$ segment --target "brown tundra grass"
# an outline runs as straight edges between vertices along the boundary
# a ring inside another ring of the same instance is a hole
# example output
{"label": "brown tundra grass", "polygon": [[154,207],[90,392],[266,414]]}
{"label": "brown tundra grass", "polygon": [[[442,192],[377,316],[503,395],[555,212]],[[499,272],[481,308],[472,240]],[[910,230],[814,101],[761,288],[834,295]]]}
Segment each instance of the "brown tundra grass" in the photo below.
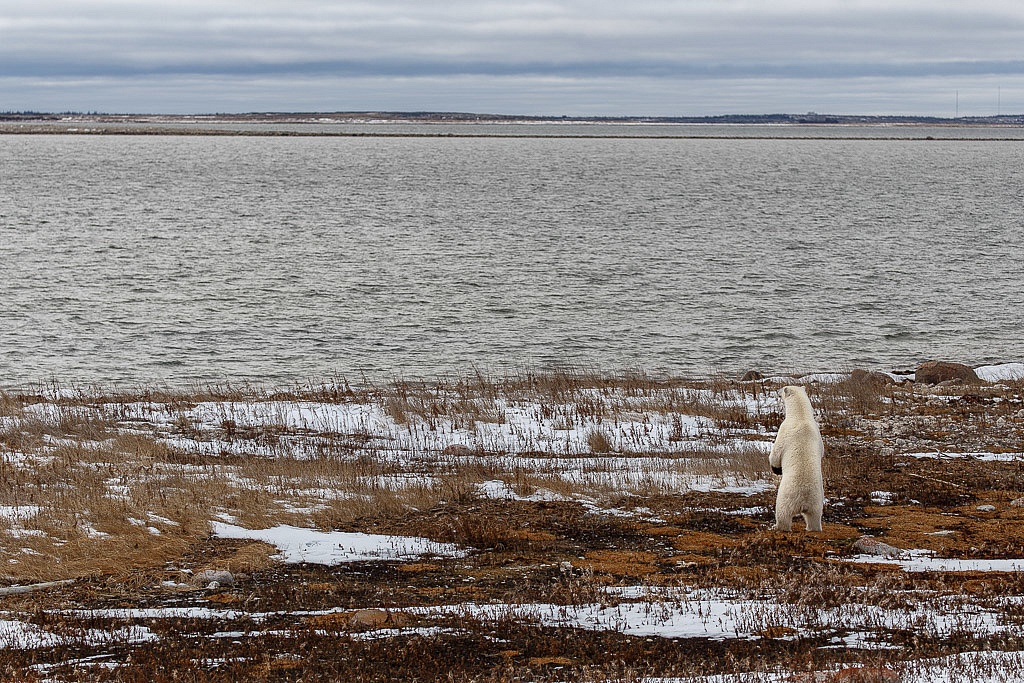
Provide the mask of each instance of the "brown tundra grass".
{"label": "brown tundra grass", "polygon": [[[879,628],[875,636],[896,649],[832,648],[829,639],[846,637],[833,609],[870,621],[873,609],[940,611],[954,601],[965,614],[994,609],[1004,624],[1021,624],[1020,610],[1000,598],[1024,595],[1024,582],[1015,573],[921,574],[846,562],[861,534],[950,557],[997,558],[1024,556],[1024,512],[1010,503],[1024,496],[1024,471],[1017,462],[911,458],[907,453],[1024,452],[1022,382],[935,387],[854,379],[807,386],[826,441],[826,519],[822,535],[771,532],[773,489],[765,452],[783,415],[775,391],[790,378],[755,381],[658,379],[639,373],[612,376],[576,368],[556,372],[490,376],[480,371],[430,382],[354,388],[344,381],[274,390],[248,385],[165,390],[0,393],[0,587],[73,578],[68,586],[0,597],[9,619],[31,620],[67,637],[66,646],[27,650],[0,647],[0,668],[16,680],[168,679],[168,664],[198,680],[331,680],[357,669],[362,680],[433,679],[443,670],[447,680],[640,680],[644,677],[718,673],[750,678],[786,671],[839,671],[852,661],[890,669],[928,668],[918,660],[959,652],[1024,648],[1008,629],[993,635]],[[472,603],[631,604],[613,589],[649,586],[652,616],[672,602],[663,589],[720,590],[762,601],[766,595],[807,621],[805,633],[775,621],[780,611],[749,607],[742,621],[761,633],[756,640],[684,641],[539,625],[528,620],[426,617],[411,608]],[[210,521],[228,520],[252,530],[282,524],[323,529],[423,536],[473,549],[466,558],[326,567],[281,565],[266,544],[210,539]],[[209,606],[277,615],[275,624],[141,620],[158,638],[135,644],[119,634],[106,645],[88,644],[82,635],[98,628],[117,634],[125,622],[73,616],[67,606]],[[445,446],[444,435],[522,429],[507,420],[511,406],[550,426],[556,444],[578,437],[580,450],[501,451],[491,442]],[[389,427],[344,430],[331,423],[294,424],[287,412],[308,405],[369,405]],[[208,568],[238,572],[237,584],[215,590],[190,586],[187,572]],[[352,625],[353,613],[378,606],[393,629],[385,638],[360,639],[374,627]],[[200,633],[261,632],[269,634],[205,639]],[[666,482],[712,482],[705,493]],[[480,486],[502,482],[505,492],[489,498]],[[317,618],[293,616],[301,611],[340,610]],[[87,662],[93,654],[114,667],[102,670]],[[737,483],[760,484],[746,492],[729,489]],[[237,406],[256,406],[258,420]]]}

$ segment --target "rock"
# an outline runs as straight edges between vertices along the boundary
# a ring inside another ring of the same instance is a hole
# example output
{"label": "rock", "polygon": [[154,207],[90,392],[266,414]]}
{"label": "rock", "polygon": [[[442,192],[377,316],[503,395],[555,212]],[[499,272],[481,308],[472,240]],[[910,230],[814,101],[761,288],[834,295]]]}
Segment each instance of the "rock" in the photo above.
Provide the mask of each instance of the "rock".
{"label": "rock", "polygon": [[212,583],[217,585],[212,588],[217,588],[224,586],[233,585],[235,581],[233,574],[229,571],[225,570],[218,570],[208,569],[196,573],[192,578],[192,583],[199,586],[210,588]]}
{"label": "rock", "polygon": [[976,510],[983,512],[995,512],[996,508],[994,505],[986,504],[976,506]]}
{"label": "rock", "polygon": [[957,363],[938,361],[929,361],[921,364],[917,367],[915,374],[915,381],[919,383],[932,384],[938,384],[943,382],[976,383],[981,382],[973,369],[966,365]]}
{"label": "rock", "polygon": [[886,373],[875,371],[869,371],[861,369],[856,369],[851,372],[849,379],[852,383],[867,384],[878,387],[883,386],[894,385],[897,383],[895,379]]}
{"label": "rock", "polygon": [[377,609],[364,609],[348,613],[348,624],[353,627],[364,628],[399,627],[403,626],[409,623],[410,619],[407,614],[400,612],[393,612]]}
{"label": "rock", "polygon": [[1024,497],[1023,497],[1014,500],[1009,504],[1013,507],[1024,507]]}
{"label": "rock", "polygon": [[389,628],[402,628],[414,622],[415,617],[405,612],[370,608],[351,611],[312,615],[308,618],[308,622],[316,628],[335,630],[357,630],[362,631]]}
{"label": "rock", "polygon": [[764,378],[763,374],[757,371],[753,370],[749,370],[741,377],[741,381],[754,381],[763,380]]}
{"label": "rock", "polygon": [[467,446],[460,444],[452,444],[445,447],[442,451],[442,454],[463,457],[473,455],[473,451]]}
{"label": "rock", "polygon": [[875,555],[892,558],[900,556],[903,552],[899,549],[868,536],[862,536],[853,544],[853,548],[867,554]]}

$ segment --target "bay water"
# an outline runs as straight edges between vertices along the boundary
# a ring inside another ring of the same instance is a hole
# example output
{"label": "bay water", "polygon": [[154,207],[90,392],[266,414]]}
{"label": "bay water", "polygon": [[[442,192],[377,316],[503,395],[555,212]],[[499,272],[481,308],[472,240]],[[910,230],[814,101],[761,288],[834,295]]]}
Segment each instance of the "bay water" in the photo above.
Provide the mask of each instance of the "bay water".
{"label": "bay water", "polygon": [[252,381],[276,386],[341,376],[355,383],[483,371],[547,370],[568,365],[604,371],[641,370],[658,375],[738,374],[750,368],[769,373],[908,368],[931,357],[975,364],[1024,360],[1024,140],[817,137],[668,138],[640,133],[617,137],[491,136],[220,137],[185,135],[4,135],[0,144],[0,389],[49,382],[127,386]]}

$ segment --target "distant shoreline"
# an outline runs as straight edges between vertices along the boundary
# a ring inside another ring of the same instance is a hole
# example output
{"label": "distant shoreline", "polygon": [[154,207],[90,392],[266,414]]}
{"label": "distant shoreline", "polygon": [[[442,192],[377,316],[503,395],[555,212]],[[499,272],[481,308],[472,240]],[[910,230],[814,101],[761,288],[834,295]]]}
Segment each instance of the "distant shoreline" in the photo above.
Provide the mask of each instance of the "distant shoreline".
{"label": "distant shoreline", "polygon": [[[391,131],[374,128],[375,124],[350,124],[368,127],[366,131],[294,130],[167,127],[145,125],[88,127],[80,123],[26,124],[0,123],[0,136],[61,136],[126,137],[130,136],[167,137],[262,137],[285,138],[373,138],[528,139],[619,139],[642,140],[769,140],[898,141],[1013,142],[1024,142],[1024,137],[991,135],[968,137],[937,135],[843,135],[794,135],[684,134],[618,134],[606,132],[587,134],[581,133],[513,132],[490,131],[478,133],[459,131]],[[837,126],[822,125],[822,131]],[[982,126],[961,126],[978,129]]]}
{"label": "distant shoreline", "polygon": [[236,114],[123,114],[34,112],[14,113],[0,113],[0,123],[22,122],[115,123],[280,123],[335,124],[416,123],[465,124],[474,123],[537,124],[692,124],[783,125],[879,125],[974,126],[1024,126],[1024,114],[957,118],[903,115],[842,115],[810,113],[798,114],[735,114],[708,116],[544,116],[441,112],[256,112]]}
{"label": "distant shoreline", "polygon": [[[964,136],[928,135],[832,135],[825,133],[840,128],[868,128],[907,131],[927,128],[957,130],[970,129],[992,131],[993,135],[969,137],[976,141],[1019,141],[1024,138],[998,134],[998,130],[1024,129],[1024,115],[949,119],[935,117],[798,115],[734,115],[709,117],[546,117],[448,113],[358,112],[354,113],[268,113],[196,115],[162,115],[15,113],[0,114],[0,135],[214,136],[219,137],[274,137],[515,138],[587,139],[598,138],[695,139],[721,139],[732,140],[778,138],[793,140],[839,139],[848,140],[964,140]],[[703,128],[758,127],[768,130],[820,129],[822,134],[801,131],[799,135],[779,135],[724,131],[693,133],[686,126]],[[679,132],[652,131],[638,136],[635,131],[642,127],[681,127]],[[387,127],[416,126],[416,130],[394,130]],[[618,134],[614,129],[621,126],[635,132]],[[594,133],[577,129],[594,126]],[[340,125],[359,129],[337,130]],[[480,125],[480,132],[466,129]],[[566,132],[551,132],[563,127]]]}

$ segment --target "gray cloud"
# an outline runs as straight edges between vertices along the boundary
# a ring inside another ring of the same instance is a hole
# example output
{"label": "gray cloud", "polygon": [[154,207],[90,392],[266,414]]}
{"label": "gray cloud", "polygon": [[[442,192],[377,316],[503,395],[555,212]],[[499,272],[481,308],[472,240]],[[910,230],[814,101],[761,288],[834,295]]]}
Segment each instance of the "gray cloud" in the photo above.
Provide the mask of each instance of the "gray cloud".
{"label": "gray cloud", "polygon": [[[0,109],[48,109],[61,97],[69,110],[158,111],[174,101],[176,110],[427,109],[510,111],[521,113],[672,114],[818,110],[848,113],[887,113],[891,94],[903,93],[907,113],[928,113],[953,90],[998,89],[1007,106],[1024,110],[1024,40],[1024,4],[984,0],[978,2],[838,0],[757,2],[750,0],[634,1],[447,2],[441,7],[414,1],[339,2],[214,0],[154,4],[132,1],[3,2],[0,9]],[[719,91],[721,104],[693,92]],[[775,107],[767,108],[761,92],[769,92]],[[438,104],[438,93],[452,99]]]}

